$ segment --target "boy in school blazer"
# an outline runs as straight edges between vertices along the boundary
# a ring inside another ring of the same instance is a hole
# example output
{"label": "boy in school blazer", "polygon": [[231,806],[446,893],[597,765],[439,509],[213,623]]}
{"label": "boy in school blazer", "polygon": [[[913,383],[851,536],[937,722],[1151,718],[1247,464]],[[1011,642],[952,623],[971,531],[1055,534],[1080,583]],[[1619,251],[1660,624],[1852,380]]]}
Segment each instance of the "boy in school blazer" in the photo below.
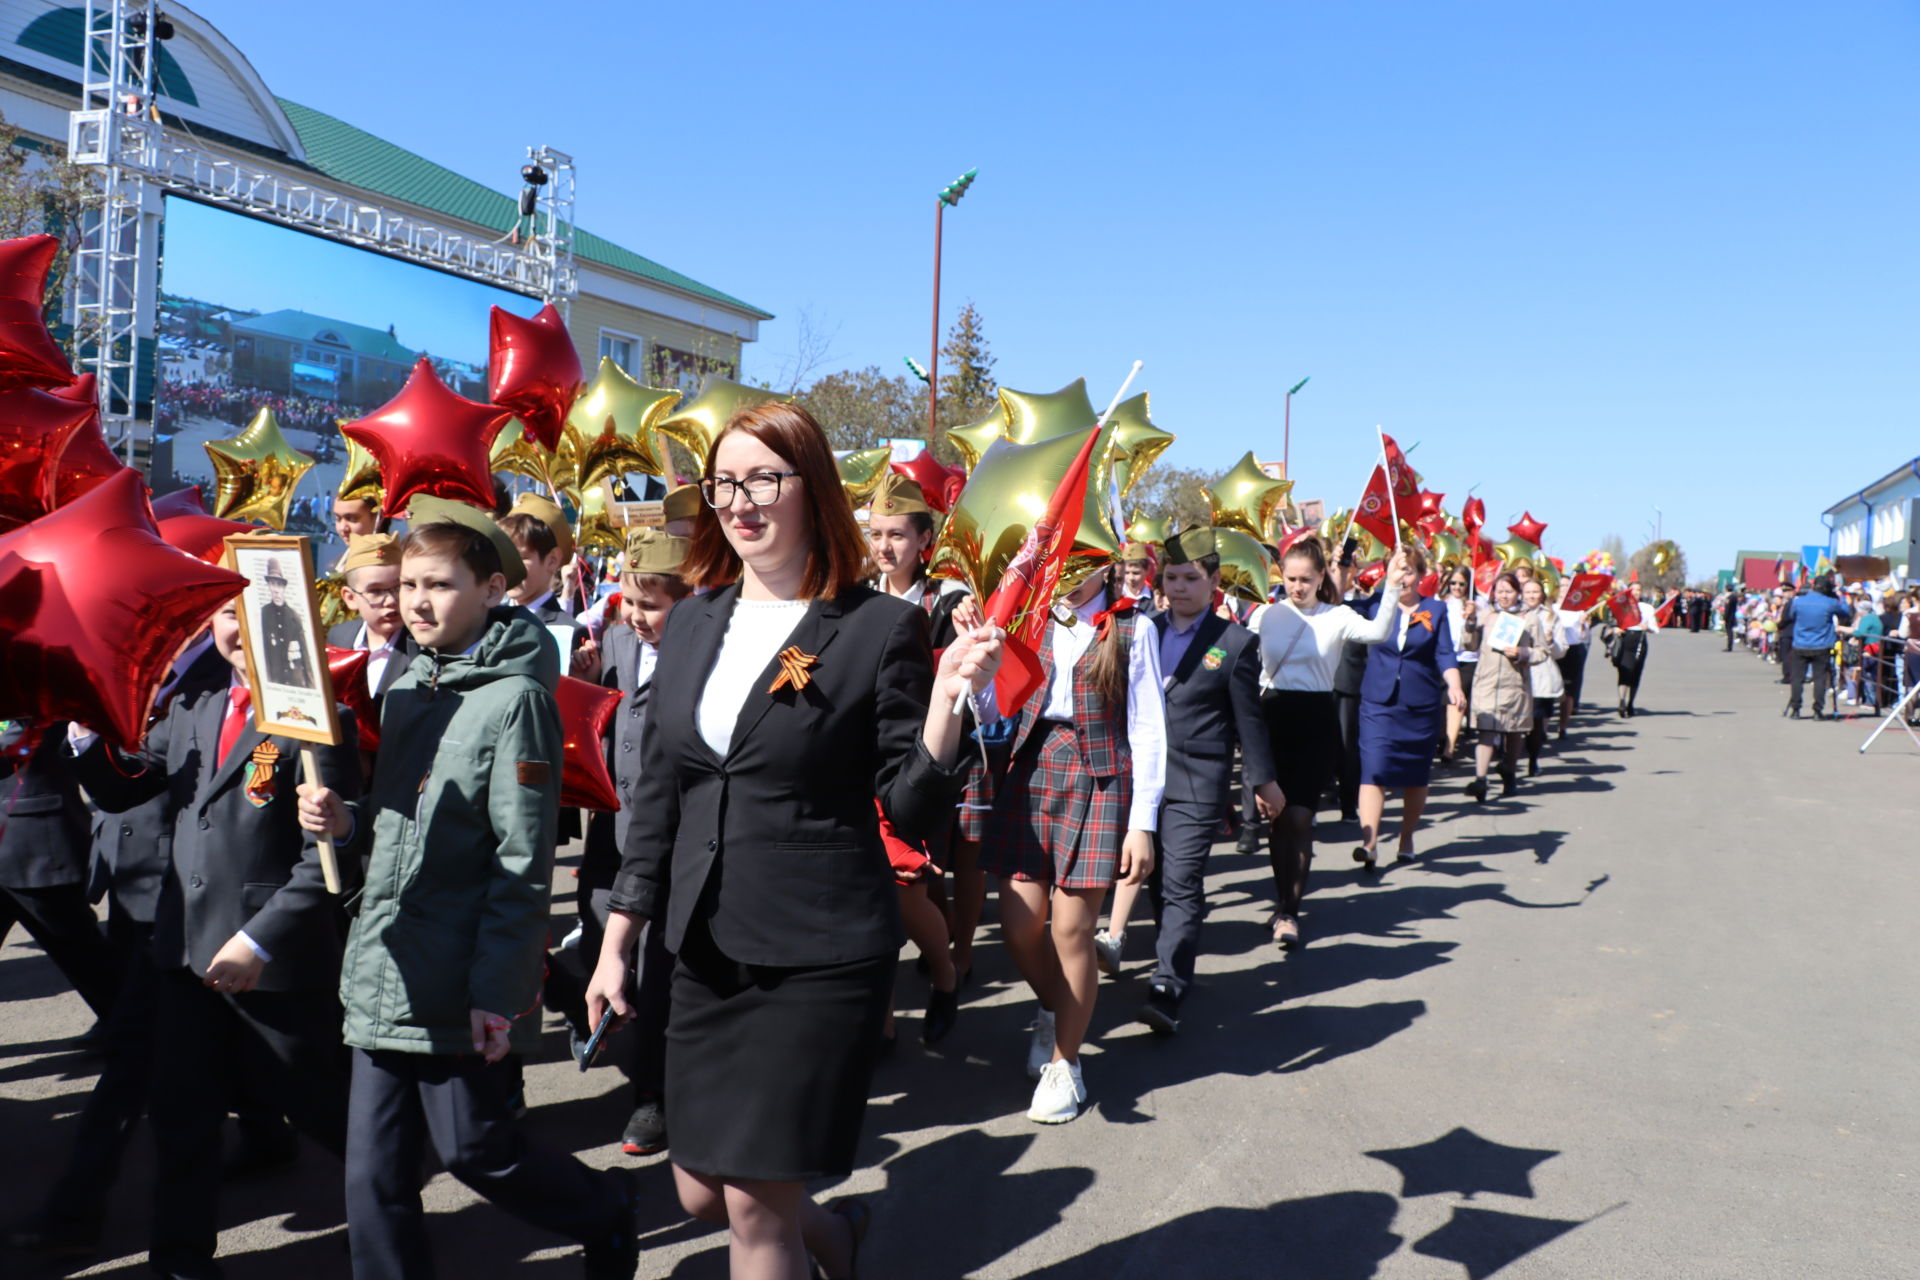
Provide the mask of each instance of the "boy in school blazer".
{"label": "boy in school blazer", "polygon": [[[92,735],[76,735],[77,766],[90,794],[107,813],[128,811],[161,794],[171,814],[167,868],[154,909],[155,1019],[167,1032],[156,1040],[150,1115],[162,1177],[156,1179],[151,1266],[165,1276],[215,1276],[220,1131],[235,1092],[233,1078],[244,1074],[250,1090],[336,1156],[344,1151],[347,1073],[335,990],[341,953],[334,903],[326,890],[316,848],[299,826],[296,798],[302,743],[257,732],[247,694],[236,600],[211,621],[214,645],[228,665],[182,681],[167,716],[154,725],[139,756],[116,761]],[[342,743],[314,748],[321,779],[346,794],[358,795],[360,778],[352,715],[341,708]]]}
{"label": "boy in school blazer", "polygon": [[1220,578],[1213,530],[1200,526],[1169,538],[1159,584],[1169,608],[1152,619],[1160,638],[1167,725],[1166,787],[1159,825],[1160,856],[1149,884],[1158,920],[1156,964],[1140,1019],[1164,1036],[1177,1033],[1180,1006],[1193,982],[1198,938],[1205,911],[1204,875],[1213,840],[1234,800],[1231,777],[1235,745],[1239,746],[1246,780],[1260,802],[1277,812],[1286,803],[1275,781],[1270,745],[1259,702],[1259,638],[1246,628],[1222,618],[1211,608]]}

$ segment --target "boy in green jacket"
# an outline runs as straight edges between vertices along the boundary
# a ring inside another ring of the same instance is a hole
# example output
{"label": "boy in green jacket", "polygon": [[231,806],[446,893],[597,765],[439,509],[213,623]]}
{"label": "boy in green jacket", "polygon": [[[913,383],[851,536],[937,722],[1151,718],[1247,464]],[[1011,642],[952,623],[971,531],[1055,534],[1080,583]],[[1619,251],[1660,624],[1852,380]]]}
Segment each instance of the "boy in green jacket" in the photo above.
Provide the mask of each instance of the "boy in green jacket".
{"label": "boy in green jacket", "polygon": [[426,1139],[452,1175],[512,1214],[583,1243],[587,1277],[630,1279],[638,1260],[625,1179],[590,1170],[572,1157],[531,1146],[515,1124],[504,1055],[536,1044],[562,771],[562,737],[554,693],[560,673],[545,630],[526,610],[503,602],[504,593],[525,573],[521,559],[490,517],[460,504],[419,497],[410,505],[414,527],[401,545],[401,615],[421,651],[384,697],[379,754],[365,802],[347,801],[322,787],[300,787],[300,820],[308,830],[328,832],[350,852],[372,855],[340,976],[345,1041],[353,1052],[346,1160],[349,1240],[356,1280],[428,1276],[433,1270],[419,1199],[420,1164]]}

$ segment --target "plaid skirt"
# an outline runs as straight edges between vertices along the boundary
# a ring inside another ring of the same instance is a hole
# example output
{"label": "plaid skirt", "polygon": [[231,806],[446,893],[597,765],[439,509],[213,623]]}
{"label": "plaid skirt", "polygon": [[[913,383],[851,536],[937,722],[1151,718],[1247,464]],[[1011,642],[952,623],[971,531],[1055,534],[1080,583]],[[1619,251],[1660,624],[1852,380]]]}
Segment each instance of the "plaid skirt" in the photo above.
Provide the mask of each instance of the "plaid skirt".
{"label": "plaid skirt", "polygon": [[1131,794],[1131,774],[1096,779],[1087,771],[1073,725],[1057,721],[1038,723],[1005,777],[999,779],[992,809],[986,816],[981,862],[984,870],[1008,878],[1037,882],[1070,889],[1105,889],[1115,884],[1119,849],[1126,834]]}

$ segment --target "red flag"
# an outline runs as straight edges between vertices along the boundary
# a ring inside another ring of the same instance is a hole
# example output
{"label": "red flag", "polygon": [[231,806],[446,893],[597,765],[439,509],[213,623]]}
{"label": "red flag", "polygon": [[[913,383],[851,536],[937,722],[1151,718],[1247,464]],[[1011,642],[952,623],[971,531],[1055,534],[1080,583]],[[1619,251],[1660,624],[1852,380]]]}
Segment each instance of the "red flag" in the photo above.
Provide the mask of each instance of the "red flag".
{"label": "red flag", "polygon": [[1495,579],[1498,575],[1502,563],[1490,541],[1483,536],[1475,534],[1470,537],[1470,563],[1476,591],[1482,595],[1490,593]]}
{"label": "red flag", "polygon": [[1419,487],[1402,453],[1392,438],[1382,433],[1384,464],[1376,464],[1352,521],[1369,531],[1390,551],[1398,546],[1398,531],[1395,518],[1396,511],[1405,511],[1410,516],[1417,514]]}
{"label": "red flag", "polygon": [[1085,505],[1091,458],[1100,431],[1093,429],[1064,476],[1039,521],[1034,524],[989,597],[984,610],[988,622],[1006,630],[1005,654],[995,685],[1001,715],[1013,717],[1043,682],[1043,670],[1036,651],[1043,640],[1062,566],[1073,545]]}
{"label": "red flag", "polygon": [[1584,612],[1596,606],[1606,597],[1614,580],[1613,575],[1604,573],[1579,573],[1569,582],[1559,606],[1563,610],[1570,612]]}
{"label": "red flag", "polygon": [[1671,625],[1674,612],[1680,597],[1675,594],[1670,596],[1666,602],[1655,610],[1655,619],[1658,625],[1663,628]]}
{"label": "red flag", "polygon": [[1476,497],[1467,500],[1464,505],[1461,519],[1469,539],[1474,539],[1485,524],[1485,509],[1483,500]]}
{"label": "red flag", "polygon": [[1617,624],[1623,628],[1630,628],[1638,625],[1641,620],[1638,602],[1627,592],[1617,592],[1608,599],[1608,606]]}

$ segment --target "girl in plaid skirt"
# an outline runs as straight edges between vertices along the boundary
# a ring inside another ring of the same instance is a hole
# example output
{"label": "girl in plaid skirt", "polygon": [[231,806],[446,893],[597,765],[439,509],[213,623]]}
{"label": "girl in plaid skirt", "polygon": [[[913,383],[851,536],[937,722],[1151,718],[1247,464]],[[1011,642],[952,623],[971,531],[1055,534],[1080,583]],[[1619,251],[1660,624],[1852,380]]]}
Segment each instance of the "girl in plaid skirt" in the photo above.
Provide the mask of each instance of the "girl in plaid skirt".
{"label": "girl in plaid skirt", "polygon": [[[1058,605],[1039,656],[1048,682],[1023,708],[1011,743],[1011,765],[995,787],[991,810],[985,814],[982,865],[1000,878],[1001,921],[1009,952],[1041,1005],[1029,1045],[1028,1072],[1038,1083],[1027,1117],[1042,1124],[1075,1119],[1087,1096],[1078,1057],[1099,986],[1094,939],[1101,904],[1118,877],[1137,885],[1150,873],[1165,772],[1165,714],[1155,632],[1139,620],[1111,569],[1091,576]],[[1073,626],[1059,620],[1070,609]]]}

